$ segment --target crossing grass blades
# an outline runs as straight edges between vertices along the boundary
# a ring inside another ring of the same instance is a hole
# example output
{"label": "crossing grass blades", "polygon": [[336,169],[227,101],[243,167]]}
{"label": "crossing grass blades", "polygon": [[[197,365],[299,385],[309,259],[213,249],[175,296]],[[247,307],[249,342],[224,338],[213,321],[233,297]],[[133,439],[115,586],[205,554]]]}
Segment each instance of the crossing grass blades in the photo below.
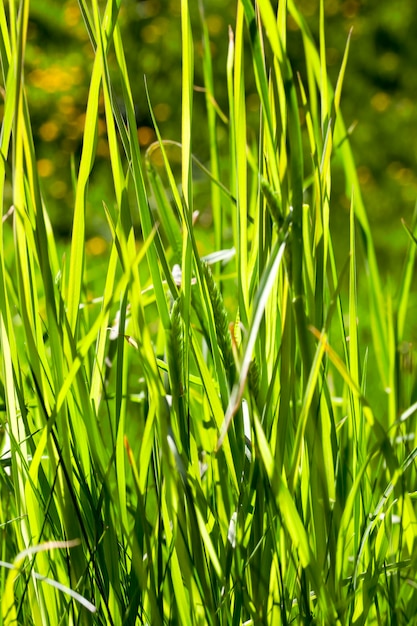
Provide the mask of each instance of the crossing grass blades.
{"label": "crossing grass blades", "polygon": [[[27,24],[32,5],[28,0],[0,4],[2,86],[5,94],[1,136],[0,182],[5,214],[1,227],[0,296],[0,390],[2,410],[0,611],[2,624],[212,624],[411,624],[417,611],[416,564],[416,398],[396,348],[405,342],[416,245],[413,223],[403,231],[409,247],[395,298],[383,288],[340,104],[343,79],[348,63],[349,39],[335,86],[330,84],[327,74],[323,1],[318,46],[294,1],[238,0],[222,77],[214,76],[203,0],[199,4],[201,23],[191,29],[188,2],[181,1],[182,63],[182,116],[180,176],[171,166],[172,144],[155,129],[158,141],[143,154],[138,143],[135,112],[119,20],[120,1],[78,0],[95,55],[86,107],[82,152],[76,167],[72,237],[64,255],[49,218],[47,195],[42,193],[24,79]],[[102,199],[110,244],[98,273],[105,277],[100,293],[91,277],[98,261],[86,254],[86,214],[90,177],[96,158],[96,136],[100,100],[104,106],[114,199]],[[334,207],[331,190],[334,155],[342,165],[350,202],[349,254],[339,267],[329,222]],[[194,46],[201,42],[210,157],[203,165],[192,147],[197,128],[193,124]],[[199,219],[195,220],[196,178],[204,178],[210,194],[212,249],[201,252]],[[305,54],[303,78],[292,67],[286,45],[289,15]],[[258,123],[249,128],[244,79],[254,74],[259,105]],[[365,346],[359,330],[365,314],[372,331]],[[217,95],[227,85],[228,111],[219,111]],[[380,386],[367,386],[369,371],[377,372]],[[367,283],[358,298],[357,274]],[[123,101],[123,117],[115,96],[116,84]],[[229,139],[220,142],[219,127]]]}

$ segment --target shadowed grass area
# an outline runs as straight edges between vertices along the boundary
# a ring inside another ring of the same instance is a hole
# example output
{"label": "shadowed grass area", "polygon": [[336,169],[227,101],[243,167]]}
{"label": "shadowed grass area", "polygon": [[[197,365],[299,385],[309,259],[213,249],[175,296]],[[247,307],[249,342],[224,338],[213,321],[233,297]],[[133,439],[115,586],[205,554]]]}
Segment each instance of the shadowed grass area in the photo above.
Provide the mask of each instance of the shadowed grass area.
{"label": "shadowed grass area", "polygon": [[[5,100],[0,147],[0,194],[11,187],[14,206],[5,208],[1,227],[0,288],[1,397],[3,450],[0,468],[0,526],[3,536],[0,569],[1,620],[5,624],[410,624],[416,612],[416,403],[412,365],[404,336],[417,242],[414,223],[405,227],[411,242],[395,300],[381,286],[370,230],[340,109],[343,80],[347,66],[349,39],[335,87],[329,84],[326,70],[324,9],[321,4],[320,42],[317,47],[294,3],[238,1],[229,39],[226,85],[218,85],[213,74],[203,1],[199,2],[208,125],[202,129],[193,125],[194,36],[190,26],[188,1],[181,1],[182,65],[182,130],[180,146],[164,140],[153,117],[157,142],[141,154],[134,105],[118,19],[120,2],[78,2],[95,54],[86,111],[83,150],[74,170],[75,199],[71,242],[65,252],[59,251],[40,186],[24,79],[25,44],[30,2],[23,0],[0,7],[1,55]],[[86,206],[95,159],[99,103],[104,103],[111,175],[115,200],[100,207],[107,219],[109,244],[98,259],[86,253]],[[349,254],[341,267],[337,265],[330,227],[332,157],[341,159],[351,200]],[[288,14],[300,27],[306,65],[306,84],[294,74],[285,44]],[[255,76],[259,100],[258,126],[248,127],[244,80],[250,70]],[[196,186],[206,183],[213,210],[206,225],[196,209]],[[210,137],[210,162],[202,164],[193,153],[193,137],[202,131]],[[372,330],[369,352],[357,328],[365,311]],[[229,111],[218,111],[215,91],[227,88]],[[367,277],[367,301],[358,298],[357,274]],[[216,143],[220,124],[229,133],[227,152]],[[368,388],[369,371],[380,380],[382,391]],[[123,116],[112,86],[115,79],[123,95]],[[110,79],[108,56],[117,61],[118,77]],[[364,245],[364,264],[356,253],[358,232]],[[181,153],[179,174],[171,159],[174,150]],[[152,94],[146,92],[152,115]]]}

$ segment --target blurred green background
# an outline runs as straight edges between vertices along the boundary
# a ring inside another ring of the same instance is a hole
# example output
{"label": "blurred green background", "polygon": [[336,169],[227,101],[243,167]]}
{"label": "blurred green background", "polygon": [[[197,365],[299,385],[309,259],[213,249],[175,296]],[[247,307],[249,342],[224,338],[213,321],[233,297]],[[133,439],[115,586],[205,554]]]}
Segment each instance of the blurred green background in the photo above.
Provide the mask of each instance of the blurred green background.
{"label": "blurred green background", "polygon": [[[414,101],[417,88],[417,50],[413,37],[417,30],[417,14],[408,0],[367,0],[327,0],[325,4],[327,28],[327,56],[330,76],[335,83],[349,31],[353,27],[352,40],[342,99],[342,109],[347,127],[353,127],[351,139],[365,201],[381,266],[395,272],[400,267],[408,241],[400,218],[410,223],[417,194],[417,148],[413,138],[417,121],[417,111]],[[89,80],[94,55],[76,0],[37,0],[32,2],[26,62],[26,81],[43,189],[56,230],[64,237],[70,234],[74,196],[71,179],[71,161],[76,172],[80,153]],[[180,140],[181,41],[179,0],[125,0],[122,4],[121,17],[125,47],[136,102],[138,132],[141,145],[146,149],[155,138],[146,102],[143,77],[146,75],[154,112],[164,139]],[[204,6],[212,47],[215,95],[221,109],[228,115],[225,76],[229,26],[235,23],[236,0],[204,0]],[[88,224],[92,253],[99,254],[105,247],[106,226],[102,203],[111,204],[113,195],[106,157],[108,153],[103,115],[99,129],[98,158],[89,189],[89,207]],[[208,147],[205,132],[205,95],[197,88],[203,84],[201,62],[201,31],[198,8],[199,2],[190,2],[195,36],[195,73],[194,154],[204,162],[208,162]],[[344,182],[338,174],[336,159],[332,206],[333,224],[347,248],[348,236],[344,237],[350,200],[345,195]],[[303,72],[301,41],[295,25],[290,19],[288,41],[294,71]],[[318,29],[318,0],[299,0],[299,4],[314,34]],[[247,69],[247,105],[255,120],[258,103],[252,73]],[[226,126],[219,121],[219,141],[227,153],[228,135]],[[199,210],[209,214],[209,194],[201,191]],[[223,162],[222,174],[227,184],[227,162]]]}

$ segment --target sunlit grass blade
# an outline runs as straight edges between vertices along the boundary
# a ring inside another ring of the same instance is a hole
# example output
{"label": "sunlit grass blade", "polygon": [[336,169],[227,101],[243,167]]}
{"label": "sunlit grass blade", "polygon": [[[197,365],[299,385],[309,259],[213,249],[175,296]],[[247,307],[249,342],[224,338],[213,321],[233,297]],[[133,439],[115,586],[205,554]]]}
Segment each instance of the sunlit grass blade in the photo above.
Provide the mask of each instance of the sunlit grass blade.
{"label": "sunlit grass blade", "polygon": [[[199,8],[203,34],[203,63],[204,79],[207,113],[210,151],[210,167],[214,179],[220,180],[220,172],[219,155],[217,143],[217,108],[215,104],[215,100],[212,63],[210,48],[210,42],[207,24],[205,18],[203,1],[199,0]],[[215,249],[220,251],[223,247],[223,240],[224,236],[223,229],[225,222],[224,216],[222,215],[221,198],[221,194],[219,188],[213,183],[211,187],[211,197],[213,216]]]}
{"label": "sunlit grass blade", "polygon": [[90,87],[88,103],[86,112],[84,141],[77,181],[72,237],[72,241],[68,282],[68,317],[72,332],[75,332],[78,319],[78,314],[81,295],[84,267],[85,210],[85,201],[86,189],[89,177],[94,161],[96,142],[99,90],[101,81],[99,57],[96,57]]}
{"label": "sunlit grass blade", "polygon": [[[330,82],[326,2],[320,1],[317,42],[295,2],[237,1],[236,20],[230,28],[227,55],[214,46],[212,9],[202,0],[197,7],[185,0],[178,6],[177,24],[181,39],[181,141],[164,138],[146,81],[142,90],[157,141],[145,151],[139,139],[136,75],[125,52],[126,4],[78,1],[93,55],[80,161],[72,170],[75,200],[72,239],[60,240],[38,165],[37,120],[30,120],[32,89],[25,90],[26,50],[32,4],[24,0],[0,5],[1,86],[5,95],[0,143],[0,188],[5,214],[0,227],[0,528],[3,535],[0,566],[0,622],[30,624],[166,624],[413,623],[416,606],[416,436],[417,413],[410,333],[416,236],[414,223],[404,227],[411,241],[396,299],[384,291],[342,112],[342,84],[348,69],[349,35],[334,89]],[[335,156],[345,179],[350,206],[349,252],[340,267],[331,211],[341,210],[333,195]],[[95,167],[111,179],[111,189],[96,204],[107,242],[100,256],[91,254],[86,209],[100,191]],[[203,138],[194,92],[201,63],[206,101]],[[289,51],[298,41],[306,65],[296,74]],[[367,301],[356,283],[366,268]],[[218,106],[228,98],[227,118]],[[363,332],[368,318],[373,329]]]}
{"label": "sunlit grass blade", "polygon": [[272,255],[270,265],[266,270],[258,292],[258,297],[254,304],[253,317],[249,328],[247,341],[245,347],[242,361],[240,365],[239,382],[235,387],[231,396],[220,435],[218,446],[219,448],[222,444],[231,421],[239,406],[242,398],[248,375],[250,366],[253,356],[253,352],[260,325],[267,301],[278,273],[284,254],[286,245],[284,241],[280,246],[276,245]]}
{"label": "sunlit grass blade", "polygon": [[231,77],[233,88],[233,100],[230,104],[233,108],[233,114],[230,118],[230,123],[233,127],[231,137],[231,145],[236,175],[235,185],[236,195],[235,237],[237,252],[238,292],[239,315],[245,325],[249,314],[248,296],[249,292],[249,281],[247,261],[248,239],[247,240],[248,226],[247,216],[248,212],[247,196],[248,198],[247,177],[245,88],[243,68],[244,60],[243,28],[244,22],[243,6],[239,3],[237,9],[236,27],[233,38],[233,73]]}
{"label": "sunlit grass blade", "polygon": [[322,605],[323,614],[330,620],[334,619],[335,615],[335,608],[332,604],[330,597],[327,593],[325,584],[321,579],[320,569],[311,551],[308,537],[301,519],[289,491],[282,478],[276,475],[274,468],[273,460],[261,427],[257,419],[255,422],[255,428],[260,454],[270,481],[272,490],[276,499],[279,511],[282,516],[286,529],[290,536],[303,568],[307,570],[312,583],[312,587],[319,598]]}
{"label": "sunlit grass blade", "polygon": [[[401,283],[400,284],[398,292],[398,313],[397,330],[398,336],[397,338],[400,343],[404,338],[404,330],[407,314],[408,305],[412,282],[415,257],[417,249],[417,239],[413,231],[415,228],[409,228],[403,220],[403,225],[410,238],[411,242],[408,249],[408,253],[405,260]],[[417,215],[417,206],[416,204],[413,217],[413,227],[415,226]]]}
{"label": "sunlit grass blade", "polygon": [[[386,331],[384,318],[381,314],[384,308],[381,284],[371,231],[361,192],[353,156],[346,129],[342,116],[338,114],[336,119],[333,142],[337,148],[341,157],[346,180],[346,193],[349,198],[353,193],[355,200],[355,213],[362,230],[367,262],[366,267],[369,287],[368,291],[372,317],[372,328],[374,343],[378,356],[377,360],[379,371],[386,386],[387,380],[387,356],[385,340]],[[320,70],[320,58],[314,43],[314,39],[304,17],[293,2],[289,2],[288,8],[292,16],[300,26],[304,42],[305,53],[308,60],[308,66],[311,76],[315,78],[316,84],[319,84]],[[344,66],[343,60],[342,71]]]}

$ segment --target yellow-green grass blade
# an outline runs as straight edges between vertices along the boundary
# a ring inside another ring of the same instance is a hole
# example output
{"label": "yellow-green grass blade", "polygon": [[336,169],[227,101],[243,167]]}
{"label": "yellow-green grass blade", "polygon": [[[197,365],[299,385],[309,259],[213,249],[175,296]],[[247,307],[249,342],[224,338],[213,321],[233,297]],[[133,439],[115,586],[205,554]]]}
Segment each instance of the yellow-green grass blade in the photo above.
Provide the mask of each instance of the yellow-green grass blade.
{"label": "yellow-green grass blade", "polygon": [[[103,59],[98,53],[94,60],[85,119],[83,143],[76,188],[70,262],[68,281],[67,309],[68,319],[71,330],[74,334],[77,326],[84,270],[85,209],[86,195],[87,186],[91,171],[94,163],[97,139],[97,129],[100,87],[101,83],[102,65]],[[104,31],[107,37],[113,31],[117,15],[113,13],[113,2],[108,1],[103,17]],[[97,3],[95,3],[96,9],[95,13],[96,29],[101,29],[98,20],[98,10]]]}
{"label": "yellow-green grass blade", "polygon": [[[172,261],[179,264],[181,260],[182,240],[182,236],[178,218],[174,211],[173,207],[171,206],[165,190],[163,186],[161,178],[152,162],[152,157],[159,148],[159,144],[152,144],[146,152],[145,161],[146,165],[147,175],[154,197],[156,206],[158,210],[157,218],[160,223],[160,227],[165,235],[171,248]],[[159,255],[160,260],[162,255]]]}
{"label": "yellow-green grass blade", "polygon": [[327,129],[332,122],[330,118],[330,107],[328,91],[328,83],[327,68],[326,53],[325,30],[324,0],[320,0],[319,17],[319,43],[320,65],[320,90],[321,112],[321,123],[323,136]]}
{"label": "yellow-green grass blade", "polygon": [[277,65],[277,73],[282,75],[285,88],[288,111],[288,139],[291,147],[289,165],[291,181],[292,227],[291,255],[292,259],[291,280],[292,284],[294,309],[299,340],[305,366],[308,372],[311,365],[311,346],[306,331],[306,319],[305,310],[302,302],[304,294],[302,275],[303,247],[302,234],[303,177],[304,169],[300,122],[299,118],[297,98],[291,68],[285,53],[271,5],[267,1],[259,3],[261,16]]}
{"label": "yellow-green grass blade", "polygon": [[[384,320],[380,313],[384,308],[381,284],[372,236],[360,188],[353,156],[342,116],[339,110],[334,128],[333,144],[337,147],[338,152],[342,161],[346,179],[346,191],[349,198],[353,192],[355,200],[355,213],[363,232],[365,242],[366,254],[368,260],[367,271],[372,322],[372,329],[375,349],[377,354],[377,361],[383,384],[387,386],[388,376],[388,359],[386,341],[386,330]],[[308,68],[314,79],[316,85],[320,84],[320,58],[314,43],[314,39],[307,24],[305,19],[294,2],[289,0],[288,9],[295,21],[299,24],[303,39]],[[341,66],[343,71],[345,61],[344,59]],[[309,92],[314,93],[312,85]],[[329,89],[329,94],[333,91]]]}
{"label": "yellow-green grass blade", "polygon": [[256,417],[254,425],[260,455],[272,489],[285,528],[291,538],[293,546],[297,551],[301,566],[306,570],[311,581],[312,587],[319,599],[323,613],[329,619],[335,619],[336,611],[330,596],[327,591],[325,582],[322,578],[320,568],[310,547],[308,536],[289,490],[282,477],[277,474],[268,444],[258,419]]}
{"label": "yellow-green grass blade", "polygon": [[[208,291],[207,281],[204,277],[192,223],[187,207],[183,205],[177,189],[164,144],[162,141],[159,130],[153,115],[152,109],[150,109],[164,162],[171,190],[173,194],[181,220],[183,232],[187,232],[187,241],[189,241],[190,249],[193,253],[194,269],[196,276],[196,286],[202,299],[205,304],[205,309],[207,313],[206,318],[212,350],[212,354],[215,364],[217,375],[219,379],[222,400],[226,405],[228,398],[228,392],[224,369],[220,361],[220,355],[217,346],[217,342],[215,324],[212,305]],[[165,269],[165,275],[168,282],[173,280],[170,274],[167,270],[167,264],[163,250],[159,248],[159,258],[161,263]],[[181,271],[181,285],[184,279],[185,288],[190,291],[191,298],[191,279],[188,288]],[[181,313],[185,327],[187,327],[183,308]],[[188,380],[188,376],[185,375],[183,379]],[[176,289],[170,291],[176,293]],[[184,345],[184,351],[187,349]]]}
{"label": "yellow-green grass blade", "polygon": [[[334,93],[327,77],[323,1],[319,26],[319,51],[294,3],[243,0],[237,13],[236,40],[230,40],[227,71],[230,150],[220,141],[212,147],[230,167],[231,192],[214,179],[220,171],[204,172],[222,195],[227,217],[233,213],[233,246],[245,245],[246,271],[232,271],[219,288],[199,256],[198,230],[190,216],[195,191],[192,167],[192,58],[191,3],[182,2],[183,64],[183,197],[168,160],[168,145],[156,127],[158,147],[141,154],[124,50],[124,25],[115,25],[120,2],[106,6],[79,0],[99,68],[98,89],[104,105],[115,206],[104,207],[112,243],[102,267],[107,276],[99,306],[80,301],[95,261],[88,261],[80,273],[70,261],[70,275],[79,277],[80,296],[73,295],[73,321],[66,317],[68,275],[65,261],[59,262],[54,235],[40,190],[26,97],[10,61],[24,47],[25,29],[14,2],[0,27],[6,35],[0,49],[7,88],[1,150],[1,183],[16,175],[14,226],[16,246],[10,248],[10,224],[3,226],[0,260],[0,408],[4,403],[12,457],[0,459],[0,525],[11,541],[3,542],[1,558],[6,564],[32,543],[78,535],[82,543],[67,553],[32,554],[23,575],[5,595],[6,575],[0,572],[0,593],[16,618],[41,624],[52,618],[54,622],[83,621],[85,609],[33,575],[40,572],[94,601],[99,623],[296,623],[313,619],[321,623],[374,622],[414,615],[415,592],[409,583],[415,570],[415,453],[412,449],[416,415],[411,389],[399,396],[396,344],[406,331],[414,252],[414,224],[410,229],[412,244],[396,304],[382,292],[376,265],[369,264],[377,279],[370,291],[373,306],[383,301],[384,313],[375,323],[369,355],[383,355],[381,382],[394,390],[390,399],[372,389],[372,397],[382,398],[383,413],[367,403],[368,350],[363,358],[355,319],[364,315],[354,284],[363,260],[356,251],[355,224],[365,232],[365,258],[373,257],[356,187],[352,197],[348,292],[341,297],[343,273],[338,270],[328,225],[331,210],[332,156],[344,150],[343,120],[340,114],[341,85],[346,69],[348,42]],[[287,20],[289,11],[300,27],[306,58],[307,83],[297,83],[307,127],[300,123],[295,82],[287,54]],[[240,114],[247,71],[253,71],[260,102],[260,120],[246,135],[256,137],[250,146],[236,131],[244,127]],[[107,67],[109,54],[123,89],[121,106],[117,106]],[[231,401],[236,411],[234,428],[215,450]],[[137,205],[143,242],[136,243],[127,196]],[[168,182],[167,192],[151,155],[160,149]],[[211,98],[217,85],[206,48],[206,80]],[[236,288],[247,290],[241,326],[236,308]],[[182,263],[182,284],[172,276],[172,263]],[[246,189],[244,219],[239,195],[235,207],[234,191]],[[231,335],[227,326],[230,311],[237,321]],[[16,126],[15,151],[9,157],[9,144]],[[120,323],[107,330],[116,308]],[[142,175],[142,163],[150,166],[147,182]],[[154,191],[151,209],[145,182]],[[301,201],[304,193],[312,194],[308,206]],[[246,218],[246,242],[239,228]],[[216,105],[211,101],[209,116],[214,120]],[[343,312],[349,313],[350,327],[346,327]],[[235,372],[238,383],[230,398]],[[187,405],[181,395],[187,384]]]}
{"label": "yellow-green grass blade", "polygon": [[[13,153],[13,199],[16,212],[15,227],[16,256],[19,305],[27,344],[26,353],[36,383],[42,391],[46,405],[50,404],[52,379],[45,351],[41,321],[39,314],[40,309],[35,276],[37,271],[36,258],[37,246],[32,234],[35,227],[35,208],[33,204],[33,170],[35,163],[34,154],[29,142],[30,130],[21,75],[23,60],[29,6],[26,2],[21,8],[18,21],[18,36],[16,42],[18,48],[15,52],[17,74],[16,78]],[[26,439],[24,423],[15,413],[17,407],[10,390],[8,394],[8,404],[11,410],[9,415],[10,435],[14,446],[19,445],[20,449],[15,477],[16,483],[23,486],[27,469],[25,465],[30,453],[31,444]],[[38,533],[36,517],[30,501],[22,493],[22,503],[26,501],[27,519],[27,526],[36,537]],[[54,608],[53,595],[48,587],[40,597],[40,612],[45,611],[44,597],[46,603],[50,605],[52,619],[56,619]],[[25,161],[32,175],[28,186],[25,172]],[[38,584],[33,580],[27,589],[31,595]],[[8,345],[7,338],[3,336],[3,348]],[[38,211],[42,211],[38,195]],[[21,405],[22,413],[26,415],[26,409]],[[51,306],[52,311],[54,298],[49,290],[52,299]],[[21,392],[17,391],[20,396],[19,404],[22,402]]]}
{"label": "yellow-green grass blade", "polygon": [[278,171],[278,159],[282,159],[285,155],[281,152],[277,153],[276,144],[276,129],[278,125],[274,119],[275,115],[279,115],[282,119],[285,114],[285,110],[275,111],[270,81],[268,79],[265,64],[265,58],[264,43],[261,38],[262,36],[262,24],[255,12],[254,8],[248,0],[243,0],[243,5],[250,38],[251,48],[258,93],[262,107],[262,114],[265,120],[264,130],[265,134],[265,148],[268,159],[268,172],[275,190],[280,195],[280,177]]}
{"label": "yellow-green grass blade", "polygon": [[299,472],[301,464],[301,459],[303,447],[303,441],[311,407],[318,382],[324,353],[324,343],[321,341],[317,348],[312,367],[309,374],[309,378],[306,385],[306,390],[298,420],[290,469],[288,476],[289,484],[292,492],[296,492],[298,481],[300,477]]}
{"label": "yellow-green grass blade", "polygon": [[[349,341],[348,345],[349,355],[349,374],[356,387],[360,388],[359,355],[358,320],[356,276],[357,268],[355,229],[354,204],[354,199],[352,199],[350,214],[350,266],[349,289]],[[354,455],[352,467],[356,468],[360,467],[360,459],[364,451],[365,435],[363,428],[363,416],[358,395],[350,390],[351,417],[352,423],[352,438],[357,444],[353,449],[353,455]],[[357,456],[359,453],[359,460]]]}
{"label": "yellow-green grass blade", "polygon": [[76,190],[69,271],[68,279],[67,312],[71,330],[74,334],[76,329],[80,302],[84,268],[85,211],[85,201],[86,189],[90,173],[93,166],[95,155],[99,96],[99,91],[101,80],[99,60],[97,56],[94,64],[85,119],[85,131]]}
{"label": "yellow-green grass blade", "polygon": [[[210,154],[210,167],[212,174],[213,180],[220,180],[220,175],[219,152],[217,144],[217,109],[214,92],[213,71],[210,47],[210,42],[207,24],[205,19],[204,6],[203,1],[199,0],[199,7],[202,31],[203,51],[203,67],[209,138]],[[223,249],[223,229],[226,222],[224,218],[221,203],[221,195],[220,188],[213,182],[211,186],[211,201],[213,217],[214,231],[214,242],[215,250],[219,250]]]}
{"label": "yellow-green grass blade", "polygon": [[[193,346],[194,355],[196,359],[197,366],[199,370],[203,386],[211,412],[217,428],[217,432],[220,433],[223,426],[224,412],[219,396],[218,390],[211,376],[202,354],[201,349],[196,342]],[[228,438],[223,440],[222,451],[225,457],[227,467],[230,474],[231,481],[236,493],[239,491],[235,467],[232,454],[230,448],[230,443]]]}
{"label": "yellow-green grass blade", "polygon": [[[362,534],[359,549],[355,561],[355,568],[353,580],[355,586],[358,576],[358,568],[361,567],[361,561],[363,554],[367,548],[367,545],[370,540],[370,535],[378,525],[383,526],[385,517],[391,506],[390,500],[395,491],[396,486],[403,478],[410,469],[412,470],[417,456],[417,449],[415,448],[404,461],[393,476],[392,480],[388,484],[384,490],[375,508],[369,514],[369,519]],[[414,525],[407,529],[410,534],[409,539],[411,547],[415,545],[416,537],[416,529]],[[386,558],[382,558],[381,565],[381,569]]]}
{"label": "yellow-green grass blade", "polygon": [[230,122],[234,124],[233,132],[234,142],[233,152],[235,161],[236,181],[236,232],[235,236],[238,265],[238,294],[239,312],[242,322],[246,324],[249,314],[249,304],[248,300],[249,288],[249,282],[247,254],[248,246],[248,223],[247,219],[248,211],[247,199],[248,195],[247,180],[246,108],[245,103],[245,88],[243,68],[244,64],[244,42],[243,35],[244,15],[242,6],[239,2],[237,10],[236,27],[234,39],[233,82],[234,100],[233,98],[234,114]]}
{"label": "yellow-green grass blade", "polygon": [[276,280],[283,258],[286,245],[284,241],[280,246],[277,242],[271,256],[271,260],[265,270],[263,278],[261,282],[253,309],[253,317],[250,324],[248,335],[240,368],[239,380],[232,392],[223,423],[218,444],[219,448],[222,444],[233,417],[236,413],[243,395],[247,379],[260,324],[262,320],[269,295]]}
{"label": "yellow-green grass blade", "polygon": [[328,355],[333,364],[348,386],[351,391],[358,396],[361,401],[363,414],[367,422],[371,429],[373,435],[379,443],[382,453],[385,458],[391,476],[395,475],[398,469],[398,462],[391,443],[388,438],[387,433],[380,420],[374,415],[370,406],[359,387],[352,378],[346,366],[330,345],[326,341],[325,337],[321,335],[316,329],[311,328],[312,333],[316,336],[319,341],[324,341],[326,344],[325,348]]}
{"label": "yellow-green grass blade", "polygon": [[[139,213],[145,239],[149,237],[153,230],[153,221],[150,212],[142,169],[139,143],[137,134],[133,101],[120,30],[118,25],[116,25],[113,38],[119,66],[128,123],[127,134],[128,147],[129,151],[128,155]],[[148,250],[148,260],[160,316],[163,328],[167,330],[170,325],[168,308],[161,276],[158,265],[158,258],[154,247],[150,246]],[[130,255],[134,257],[134,245],[132,224],[129,218],[129,245],[131,249]],[[128,240],[127,233],[124,234]]]}
{"label": "yellow-green grass blade", "polygon": [[[125,178],[118,146],[118,141],[112,106],[111,86],[106,54],[109,46],[108,35],[101,26],[97,3],[95,2],[93,7],[94,13],[94,21],[97,45],[96,54],[101,62],[101,68],[103,95],[106,119],[106,124],[110,158],[112,169],[112,177],[115,189],[117,206],[120,213],[126,211],[125,202],[126,189]],[[105,293],[111,290],[113,285],[115,270],[113,258],[109,264],[107,276],[107,282]],[[102,366],[104,347],[104,342],[101,338],[97,351],[97,362]],[[107,324],[107,318],[103,322],[102,338],[104,333],[105,324]],[[118,16],[113,16],[114,24]]]}
{"label": "yellow-green grass blade", "polygon": [[185,402],[184,413],[180,421],[184,418],[189,406],[189,389],[188,382],[190,365],[189,360],[189,353],[190,337],[188,331],[190,326],[191,312],[192,256],[192,246],[189,232],[192,220],[193,210],[192,163],[192,142],[193,96],[194,68],[194,53],[188,0],[181,0],[182,64],[182,91],[181,100],[182,104],[181,131],[181,183],[184,206],[184,215],[188,228],[184,224],[182,233],[183,237],[181,268],[181,314],[186,332],[184,334],[183,357],[183,378],[186,386],[184,390],[184,398]]}
{"label": "yellow-green grass blade", "polygon": [[5,11],[5,5],[3,2],[0,7],[0,30],[1,34],[0,41],[0,55],[2,71],[3,83],[6,84],[8,74],[9,70],[9,65],[11,58],[12,54],[11,43],[11,39],[9,35],[8,24]]}
{"label": "yellow-green grass blade", "polygon": [[357,506],[357,500],[361,487],[362,481],[370,463],[378,451],[379,443],[368,452],[367,457],[361,460],[361,464],[346,500],[343,512],[339,524],[336,550],[335,577],[335,588],[339,590],[342,581],[351,565],[345,555],[351,552],[357,555],[357,549],[347,551],[348,547],[355,542],[358,547],[360,538],[356,538],[355,524],[353,520],[354,513]]}
{"label": "yellow-green grass blade", "polygon": [[403,225],[410,238],[410,242],[408,248],[403,270],[402,277],[398,291],[397,318],[397,338],[398,342],[405,340],[404,331],[406,323],[409,299],[411,289],[414,265],[417,248],[417,238],[415,234],[415,225],[417,221],[417,204],[414,210],[412,225],[410,228],[403,220]]}
{"label": "yellow-green grass blade", "polygon": [[343,84],[346,71],[349,53],[352,31],[350,29],[346,44],[338,76],[334,92],[333,104],[332,113],[332,117],[337,117],[339,113],[340,109],[340,104]]}

